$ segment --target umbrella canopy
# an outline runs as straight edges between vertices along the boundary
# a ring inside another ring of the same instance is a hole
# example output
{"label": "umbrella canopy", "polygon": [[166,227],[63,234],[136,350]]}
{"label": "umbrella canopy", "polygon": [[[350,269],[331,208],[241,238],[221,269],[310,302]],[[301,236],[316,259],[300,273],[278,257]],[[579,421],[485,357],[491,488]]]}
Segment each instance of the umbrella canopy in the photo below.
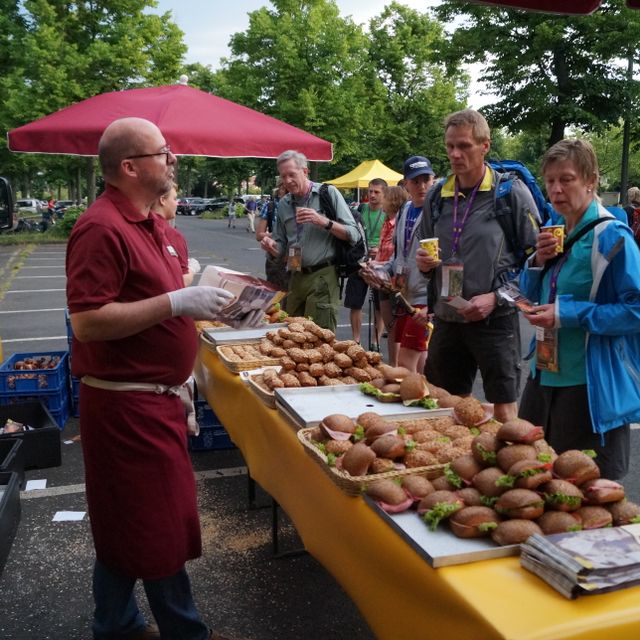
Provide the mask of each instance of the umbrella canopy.
{"label": "umbrella canopy", "polygon": [[7,145],[11,151],[96,156],[98,151],[98,142],[106,126],[118,118],[134,116],[150,120],[158,126],[175,154],[217,157],[246,157],[275,158],[285,150],[292,149],[302,152],[311,160],[332,160],[332,144],[286,123],[241,105],[194,88],[179,84],[106,93],[89,98],[9,132]]}
{"label": "umbrella canopy", "polygon": [[334,179],[325,181],[326,183],[331,184],[339,188],[366,188],[371,180],[377,178],[382,178],[390,185],[396,185],[399,180],[403,179],[403,175],[391,169],[378,160],[370,160],[363,162],[351,171],[344,175]]}
{"label": "umbrella canopy", "polygon": [[[601,0],[575,0],[560,2],[557,0],[471,0],[479,4],[487,4],[507,7],[524,9],[550,13],[565,14],[582,15],[591,13],[597,9],[601,3]],[[640,0],[627,0],[626,4],[629,8],[640,9]]]}

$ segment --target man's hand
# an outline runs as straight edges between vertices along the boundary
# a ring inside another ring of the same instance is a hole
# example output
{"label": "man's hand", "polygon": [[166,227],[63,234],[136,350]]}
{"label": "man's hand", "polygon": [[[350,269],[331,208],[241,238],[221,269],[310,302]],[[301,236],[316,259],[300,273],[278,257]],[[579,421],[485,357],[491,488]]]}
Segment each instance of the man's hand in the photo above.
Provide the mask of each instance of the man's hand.
{"label": "man's hand", "polygon": [[365,263],[357,274],[364,280],[364,282],[376,289],[387,288],[390,286],[390,277],[384,278],[368,263]]}
{"label": "man's hand", "polygon": [[473,297],[469,300],[469,306],[457,311],[463,316],[466,321],[473,322],[485,319],[495,308],[497,304],[496,294],[492,293],[481,294]]}
{"label": "man's hand", "polygon": [[433,258],[426,250],[419,248],[416,253],[416,262],[418,269],[422,272],[429,272],[431,271],[441,264],[441,260]]}
{"label": "man's hand", "polygon": [[171,305],[172,316],[185,316],[190,317],[196,320],[211,320],[215,318],[225,306],[226,306],[234,299],[234,295],[226,290],[210,286],[194,286],[176,290],[168,293]]}
{"label": "man's hand", "polygon": [[265,235],[260,243],[263,250],[264,250],[276,258],[279,254],[279,246],[277,242],[271,237]]}

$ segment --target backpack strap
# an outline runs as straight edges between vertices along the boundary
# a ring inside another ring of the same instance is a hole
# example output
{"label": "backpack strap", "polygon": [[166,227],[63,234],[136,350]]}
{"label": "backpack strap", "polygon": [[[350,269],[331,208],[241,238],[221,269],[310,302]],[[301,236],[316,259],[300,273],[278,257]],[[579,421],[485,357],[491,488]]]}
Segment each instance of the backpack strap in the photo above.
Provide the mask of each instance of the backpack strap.
{"label": "backpack strap", "polygon": [[496,218],[503,232],[508,249],[516,258],[519,269],[534,251],[535,247],[524,247],[519,243],[516,219],[516,210],[513,204],[512,188],[514,180],[516,176],[510,172],[502,172],[496,171],[495,203],[494,207]]}

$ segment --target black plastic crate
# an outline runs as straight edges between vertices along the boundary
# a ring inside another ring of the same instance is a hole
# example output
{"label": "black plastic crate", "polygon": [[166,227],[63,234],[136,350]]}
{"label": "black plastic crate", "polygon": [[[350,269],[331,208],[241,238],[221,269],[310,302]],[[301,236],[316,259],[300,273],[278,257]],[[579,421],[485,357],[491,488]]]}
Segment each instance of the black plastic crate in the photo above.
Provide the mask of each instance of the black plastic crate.
{"label": "black plastic crate", "polygon": [[18,475],[20,488],[24,488],[24,448],[22,439],[13,438],[0,440],[0,472],[14,472]]}
{"label": "black plastic crate", "polygon": [[61,453],[60,432],[53,417],[41,401],[22,404],[17,404],[6,406],[0,406],[0,425],[4,426],[5,421],[9,418],[26,425],[30,426],[33,430],[12,434],[0,434],[0,440],[6,440],[20,439],[23,443],[24,469],[53,467],[61,465]]}
{"label": "black plastic crate", "polygon": [[20,519],[21,511],[18,474],[14,472],[0,472],[0,575],[1,575],[10,551],[17,529]]}

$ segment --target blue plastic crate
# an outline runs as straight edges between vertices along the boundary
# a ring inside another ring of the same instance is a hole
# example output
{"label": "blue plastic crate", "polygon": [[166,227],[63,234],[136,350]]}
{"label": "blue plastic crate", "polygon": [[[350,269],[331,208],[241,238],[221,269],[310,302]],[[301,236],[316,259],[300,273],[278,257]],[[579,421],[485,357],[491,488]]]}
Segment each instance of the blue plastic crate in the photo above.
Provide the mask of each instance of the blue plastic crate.
{"label": "blue plastic crate", "polygon": [[79,398],[80,379],[75,376],[71,375],[70,377],[71,389],[71,395],[74,400]]}
{"label": "blue plastic crate", "polygon": [[201,427],[210,427],[214,426],[223,427],[223,426],[219,419],[208,404],[206,400],[196,400],[194,403],[196,415],[196,420]]}
{"label": "blue plastic crate", "polygon": [[[69,373],[69,351],[57,351],[55,352],[25,353],[18,353],[14,354],[0,365],[0,393],[47,392],[58,391],[67,386]],[[34,369],[30,370],[16,369],[16,363],[27,358],[36,358],[41,356],[58,357],[60,359],[56,367],[49,369]]]}
{"label": "blue plastic crate", "polygon": [[70,376],[71,388],[71,415],[74,417],[79,417],[79,395],[80,379],[74,376]]}
{"label": "blue plastic crate", "polygon": [[73,337],[73,332],[71,324],[70,317],[68,309],[65,309],[65,320],[67,336],[67,341],[69,345],[71,345]]}
{"label": "blue plastic crate", "polygon": [[236,447],[223,427],[219,426],[204,426],[200,425],[200,432],[198,436],[189,436],[189,448],[193,451],[205,451],[227,449],[232,449]]}
{"label": "blue plastic crate", "polygon": [[54,419],[58,427],[62,431],[65,427],[66,423],[70,415],[70,405],[68,401],[67,403],[63,404],[61,409],[57,411],[55,410],[50,410],[50,414]]}
{"label": "blue plastic crate", "polygon": [[22,393],[16,392],[4,393],[0,393],[0,405],[23,404],[29,402],[41,402],[51,411],[59,411],[69,406],[69,391],[66,383],[62,388],[53,391],[29,392]]}

